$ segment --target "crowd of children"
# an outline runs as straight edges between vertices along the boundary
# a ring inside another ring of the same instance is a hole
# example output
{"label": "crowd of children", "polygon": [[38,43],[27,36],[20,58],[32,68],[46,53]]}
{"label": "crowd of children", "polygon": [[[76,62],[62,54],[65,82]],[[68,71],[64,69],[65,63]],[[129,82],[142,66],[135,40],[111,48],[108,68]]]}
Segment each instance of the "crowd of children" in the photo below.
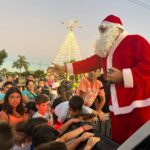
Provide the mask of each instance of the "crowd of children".
{"label": "crowd of children", "polygon": [[[84,99],[80,95],[76,95],[70,88],[65,86],[65,82],[60,83],[55,90],[57,91],[57,94],[53,92],[51,93],[52,87],[53,86],[49,84],[47,79],[39,79],[36,84],[35,80],[33,76],[29,76],[25,82],[26,86],[21,88],[12,81],[5,81],[1,89],[0,98],[1,111],[0,112],[0,145],[3,144],[3,150],[9,150],[7,149],[18,150],[28,150],[37,149],[35,150],[58,149],[65,150],[82,149],[89,150],[93,148],[100,140],[100,136],[95,136],[94,129],[92,123],[99,115],[98,111],[84,105],[85,103]],[[7,139],[8,142],[2,143]]]}

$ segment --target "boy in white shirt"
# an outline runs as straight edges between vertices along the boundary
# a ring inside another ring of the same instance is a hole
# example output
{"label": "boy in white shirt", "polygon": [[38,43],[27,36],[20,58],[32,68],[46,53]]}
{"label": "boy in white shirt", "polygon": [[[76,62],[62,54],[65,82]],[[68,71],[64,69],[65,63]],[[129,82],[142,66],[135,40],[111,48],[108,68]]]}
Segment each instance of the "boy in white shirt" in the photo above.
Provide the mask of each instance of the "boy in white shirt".
{"label": "boy in white shirt", "polygon": [[53,120],[50,110],[50,100],[48,96],[44,94],[41,94],[37,96],[36,97],[35,99],[36,107],[38,110],[33,116],[32,118],[42,117],[48,120],[48,124],[52,126],[53,126]]}
{"label": "boy in white shirt", "polygon": [[55,109],[54,111],[55,115],[59,118],[58,119],[57,118],[58,122],[62,122],[62,123],[66,121],[68,119],[76,115],[81,113],[84,114],[94,114],[95,116],[99,116],[98,115],[97,111],[94,110],[90,108],[83,105],[84,103],[83,97],[82,99],[80,96],[72,96],[70,100],[65,102],[60,103]]}

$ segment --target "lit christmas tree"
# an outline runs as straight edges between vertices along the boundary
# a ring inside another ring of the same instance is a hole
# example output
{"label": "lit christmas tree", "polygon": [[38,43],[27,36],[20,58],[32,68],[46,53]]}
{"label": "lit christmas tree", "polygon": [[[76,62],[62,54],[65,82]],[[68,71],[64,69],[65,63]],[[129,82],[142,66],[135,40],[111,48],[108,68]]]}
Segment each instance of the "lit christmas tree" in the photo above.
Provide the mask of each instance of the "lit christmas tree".
{"label": "lit christmas tree", "polygon": [[[81,60],[81,57],[79,48],[77,44],[73,30],[76,28],[80,28],[82,27],[78,26],[78,22],[74,20],[72,20],[68,23],[70,24],[67,24],[63,22],[60,22],[66,26],[67,30],[68,31],[67,36],[64,42],[61,47],[61,48],[56,58],[55,57],[54,63],[56,63],[62,65],[74,62],[75,61]],[[70,76],[66,74],[62,74],[59,76],[61,80],[62,80],[66,79],[72,81],[74,83],[79,81],[82,76],[83,75],[71,76]]]}
{"label": "lit christmas tree", "polygon": [[[68,26],[67,24],[66,27],[68,31],[68,33],[66,38],[56,58],[55,57],[54,63],[57,63],[62,65],[66,63],[68,63],[82,59],[81,58],[80,51],[77,44],[73,31],[73,29],[77,28],[81,28],[79,27],[78,26],[78,22],[76,21],[71,21]],[[64,21],[63,23],[62,21],[61,23],[65,25]]]}

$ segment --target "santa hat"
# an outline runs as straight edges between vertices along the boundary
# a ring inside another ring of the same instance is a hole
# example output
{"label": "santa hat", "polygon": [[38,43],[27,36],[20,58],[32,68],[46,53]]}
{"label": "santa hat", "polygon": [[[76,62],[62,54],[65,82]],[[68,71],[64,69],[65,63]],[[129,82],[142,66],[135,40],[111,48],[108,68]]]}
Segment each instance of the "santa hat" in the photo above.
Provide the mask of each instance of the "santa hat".
{"label": "santa hat", "polygon": [[105,23],[105,24],[109,24],[114,25],[122,29],[124,29],[123,26],[123,25],[119,17],[112,15],[110,15],[106,17],[102,22],[102,24]]}

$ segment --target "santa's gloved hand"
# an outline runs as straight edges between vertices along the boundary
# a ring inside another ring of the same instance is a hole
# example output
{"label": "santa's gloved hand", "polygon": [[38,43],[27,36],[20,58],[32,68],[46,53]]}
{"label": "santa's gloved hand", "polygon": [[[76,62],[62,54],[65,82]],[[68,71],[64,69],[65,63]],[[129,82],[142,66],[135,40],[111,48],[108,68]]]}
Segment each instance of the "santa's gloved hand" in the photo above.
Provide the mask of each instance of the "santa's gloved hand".
{"label": "santa's gloved hand", "polygon": [[123,76],[122,71],[116,68],[112,68],[114,67],[110,68],[107,74],[107,80],[109,80],[115,83],[122,82],[123,80]]}

